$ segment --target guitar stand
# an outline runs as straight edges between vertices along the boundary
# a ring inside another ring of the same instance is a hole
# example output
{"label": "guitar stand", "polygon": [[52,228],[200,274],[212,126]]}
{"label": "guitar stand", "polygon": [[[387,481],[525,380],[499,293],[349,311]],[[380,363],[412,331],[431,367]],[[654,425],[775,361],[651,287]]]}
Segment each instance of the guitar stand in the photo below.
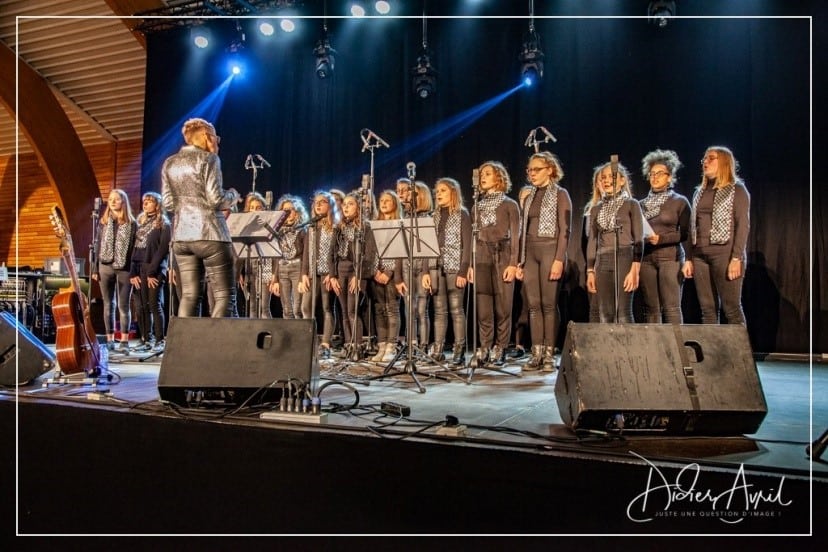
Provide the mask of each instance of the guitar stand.
{"label": "guitar stand", "polygon": [[55,368],[53,377],[48,378],[42,383],[42,388],[47,388],[54,385],[73,385],[97,387],[99,386],[108,386],[113,379],[113,375],[107,370],[102,371],[99,375],[93,376],[80,372],[73,374],[64,374],[59,368]]}

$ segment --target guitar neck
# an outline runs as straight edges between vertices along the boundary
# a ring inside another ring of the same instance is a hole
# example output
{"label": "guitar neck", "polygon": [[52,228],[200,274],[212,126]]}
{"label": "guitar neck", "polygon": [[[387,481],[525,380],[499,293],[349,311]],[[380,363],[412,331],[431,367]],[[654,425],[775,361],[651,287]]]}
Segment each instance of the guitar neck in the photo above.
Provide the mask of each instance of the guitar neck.
{"label": "guitar neck", "polygon": [[71,248],[68,249],[61,252],[68,271],[73,289],[80,294],[81,290],[77,269],[73,252]]}

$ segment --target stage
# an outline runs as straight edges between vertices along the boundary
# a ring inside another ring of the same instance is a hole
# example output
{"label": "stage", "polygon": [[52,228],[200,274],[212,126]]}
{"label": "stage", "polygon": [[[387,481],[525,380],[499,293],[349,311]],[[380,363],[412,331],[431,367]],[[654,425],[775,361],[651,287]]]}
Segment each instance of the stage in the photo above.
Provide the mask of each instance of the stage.
{"label": "stage", "polygon": [[[828,365],[767,358],[756,363],[768,407],[768,414],[755,435],[714,437],[576,435],[562,423],[554,393],[557,372],[520,372],[526,357],[505,367],[506,373],[478,369],[472,378],[450,373],[445,380],[428,376],[440,368],[418,360],[422,394],[408,373],[381,380],[366,379],[384,372],[381,365],[344,363],[336,358],[320,362],[321,385],[333,381],[321,392],[323,415],[304,423],[262,419],[262,408],[232,410],[212,404],[186,410],[160,403],[157,384],[163,356],[140,361],[145,353],[111,358],[112,381],[93,385],[43,384],[53,373],[0,395],[4,436],[17,430],[18,447],[5,446],[6,490],[13,465],[17,468],[17,501],[4,520],[16,519],[17,534],[717,534],[810,534],[827,516],[828,462],[809,462],[804,447],[824,431],[828,417]],[[380,413],[381,404],[391,402],[411,409],[403,419]]]}

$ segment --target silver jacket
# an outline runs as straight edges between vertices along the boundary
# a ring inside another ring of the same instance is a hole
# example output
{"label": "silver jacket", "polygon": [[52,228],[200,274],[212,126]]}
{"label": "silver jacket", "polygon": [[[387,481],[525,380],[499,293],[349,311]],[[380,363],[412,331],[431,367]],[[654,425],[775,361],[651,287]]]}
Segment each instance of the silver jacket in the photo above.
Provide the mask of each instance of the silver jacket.
{"label": "silver jacket", "polygon": [[217,155],[192,145],[185,145],[175,154],[166,159],[162,168],[162,199],[164,209],[174,214],[172,241],[196,241],[203,240],[227,242],[231,241],[230,233],[221,209],[237,198],[235,192],[223,190],[220,159]]}

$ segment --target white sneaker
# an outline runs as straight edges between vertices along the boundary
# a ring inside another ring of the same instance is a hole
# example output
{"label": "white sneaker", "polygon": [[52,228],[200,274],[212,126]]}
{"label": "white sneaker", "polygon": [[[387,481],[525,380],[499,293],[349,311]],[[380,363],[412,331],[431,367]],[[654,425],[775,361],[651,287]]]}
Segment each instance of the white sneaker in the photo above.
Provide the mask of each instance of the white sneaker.
{"label": "white sneaker", "polygon": [[385,363],[390,362],[394,360],[397,354],[397,348],[396,343],[391,342],[386,344],[387,345],[385,351],[384,356],[382,357],[380,362],[384,362]]}
{"label": "white sneaker", "polygon": [[381,342],[377,344],[378,351],[370,360],[374,362],[380,362],[384,356],[388,344],[385,342]]}

